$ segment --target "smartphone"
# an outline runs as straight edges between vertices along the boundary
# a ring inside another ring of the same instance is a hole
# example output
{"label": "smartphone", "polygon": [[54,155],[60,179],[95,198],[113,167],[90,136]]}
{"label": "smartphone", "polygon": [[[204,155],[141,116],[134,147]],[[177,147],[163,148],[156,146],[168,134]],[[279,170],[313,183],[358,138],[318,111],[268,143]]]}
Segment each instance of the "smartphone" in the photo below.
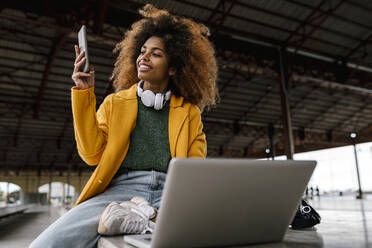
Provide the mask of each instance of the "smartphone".
{"label": "smartphone", "polygon": [[90,68],[88,52],[87,37],[86,31],[86,27],[87,26],[83,25],[78,33],[78,43],[80,52],[85,51],[85,58],[86,60],[82,67],[81,66],[80,71],[84,72],[88,72]]}

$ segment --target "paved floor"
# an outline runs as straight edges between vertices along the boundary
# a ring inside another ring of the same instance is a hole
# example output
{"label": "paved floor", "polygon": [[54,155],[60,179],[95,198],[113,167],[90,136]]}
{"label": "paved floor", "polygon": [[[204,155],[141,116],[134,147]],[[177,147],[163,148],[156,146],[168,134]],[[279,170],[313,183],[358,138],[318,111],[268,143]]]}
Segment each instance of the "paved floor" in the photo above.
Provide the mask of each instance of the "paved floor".
{"label": "paved floor", "polygon": [[34,207],[22,214],[16,215],[6,218],[0,220],[0,248],[24,248],[28,246],[44,229],[57,219],[60,215],[60,209],[55,207],[51,207],[45,206],[42,207],[38,206],[34,206]]}
{"label": "paved floor", "polygon": [[[307,201],[318,211],[322,218],[321,224],[315,226],[315,228],[304,230],[288,230],[284,238],[283,242],[260,245],[247,246],[245,247],[274,248],[292,248],[296,247],[307,248],[372,248],[372,200],[370,196],[363,200],[356,200],[354,196],[348,196],[344,197],[315,197]],[[117,237],[105,237],[100,239],[98,246],[100,248],[131,248],[132,246],[124,244],[122,235]]]}
{"label": "paved floor", "polygon": [[[312,206],[319,212],[322,218],[322,223],[316,226],[316,230],[296,231],[290,230],[285,237],[285,242],[274,244],[255,246],[260,248],[295,247],[312,248],[316,247],[335,248],[372,248],[372,197],[362,200],[357,200],[353,197],[327,197],[315,198],[309,201]],[[38,207],[30,210],[23,214],[9,217],[4,219],[0,219],[0,248],[25,248],[42,231],[60,216],[61,210],[55,207]],[[108,248],[112,248],[123,247],[122,237],[110,238],[102,239],[99,247]]]}
{"label": "paved floor", "polygon": [[352,196],[348,196],[344,197],[323,197],[319,198],[315,197],[314,199],[309,201],[314,208],[319,210],[322,220],[321,224],[317,225],[317,233],[319,233],[323,241],[324,247],[341,248],[341,247],[360,248],[365,248],[372,247],[372,200],[370,196],[368,196],[363,200],[357,200]]}

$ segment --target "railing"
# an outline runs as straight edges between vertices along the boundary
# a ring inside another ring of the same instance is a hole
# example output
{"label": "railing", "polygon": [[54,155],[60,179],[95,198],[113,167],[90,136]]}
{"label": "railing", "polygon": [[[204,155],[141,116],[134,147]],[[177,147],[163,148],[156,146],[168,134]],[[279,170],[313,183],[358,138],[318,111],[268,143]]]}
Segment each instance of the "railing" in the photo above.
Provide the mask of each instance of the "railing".
{"label": "railing", "polygon": [[26,205],[17,205],[13,206],[9,206],[0,208],[0,219],[11,216],[17,214],[22,213],[28,209],[28,206]]}

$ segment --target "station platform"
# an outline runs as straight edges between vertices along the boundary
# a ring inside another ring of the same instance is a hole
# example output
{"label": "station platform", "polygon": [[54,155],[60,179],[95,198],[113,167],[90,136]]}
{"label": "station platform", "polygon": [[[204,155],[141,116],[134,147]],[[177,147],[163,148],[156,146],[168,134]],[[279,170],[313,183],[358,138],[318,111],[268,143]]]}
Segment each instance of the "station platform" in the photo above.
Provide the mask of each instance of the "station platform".
{"label": "station platform", "polygon": [[58,218],[65,212],[61,207],[45,206],[32,205],[28,205],[28,209],[23,213],[18,214],[3,218],[0,219],[0,248],[25,248],[46,228]]}
{"label": "station platform", "polygon": [[[319,213],[322,218],[321,223],[312,228],[301,230],[296,230],[288,229],[283,241],[284,242],[257,245],[243,246],[239,246],[240,248],[245,247],[270,248],[318,248],[322,247],[327,248],[372,248],[372,197],[367,197],[367,199],[359,200],[355,199],[355,196],[345,196],[343,197],[316,197],[307,200]],[[101,237],[98,244],[98,248],[133,248],[129,244],[125,244],[123,240],[123,236],[117,236],[115,237]]]}
{"label": "station platform", "polygon": [[[307,201],[320,213],[322,219],[321,223],[312,228],[304,230],[293,230],[289,229],[283,242],[262,245],[246,246],[247,247],[274,248],[291,248],[295,247],[308,248],[318,247],[333,248],[372,248],[372,198],[368,197],[362,200],[358,200],[351,196],[345,196],[341,197],[316,197]],[[0,248],[22,248],[27,247],[32,240],[63,213],[63,209],[57,207],[39,206],[35,206],[22,214],[11,216],[0,220]],[[117,236],[113,237],[101,237],[97,248],[127,248],[132,247],[123,243],[123,236]]]}

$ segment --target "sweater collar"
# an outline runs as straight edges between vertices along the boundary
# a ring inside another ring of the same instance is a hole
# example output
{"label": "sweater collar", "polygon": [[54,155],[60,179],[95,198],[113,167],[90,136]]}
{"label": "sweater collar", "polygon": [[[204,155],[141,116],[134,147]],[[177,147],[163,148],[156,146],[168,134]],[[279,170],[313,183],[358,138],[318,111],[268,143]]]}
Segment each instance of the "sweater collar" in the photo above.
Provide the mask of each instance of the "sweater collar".
{"label": "sweater collar", "polygon": [[[137,97],[137,89],[138,83],[134,83],[129,89],[119,91],[116,95],[121,98],[128,99],[126,100],[132,99],[136,99]],[[176,97],[176,96],[172,94],[171,96],[170,103],[170,107],[179,107],[183,105],[183,100],[185,99],[181,96],[182,97]]]}

